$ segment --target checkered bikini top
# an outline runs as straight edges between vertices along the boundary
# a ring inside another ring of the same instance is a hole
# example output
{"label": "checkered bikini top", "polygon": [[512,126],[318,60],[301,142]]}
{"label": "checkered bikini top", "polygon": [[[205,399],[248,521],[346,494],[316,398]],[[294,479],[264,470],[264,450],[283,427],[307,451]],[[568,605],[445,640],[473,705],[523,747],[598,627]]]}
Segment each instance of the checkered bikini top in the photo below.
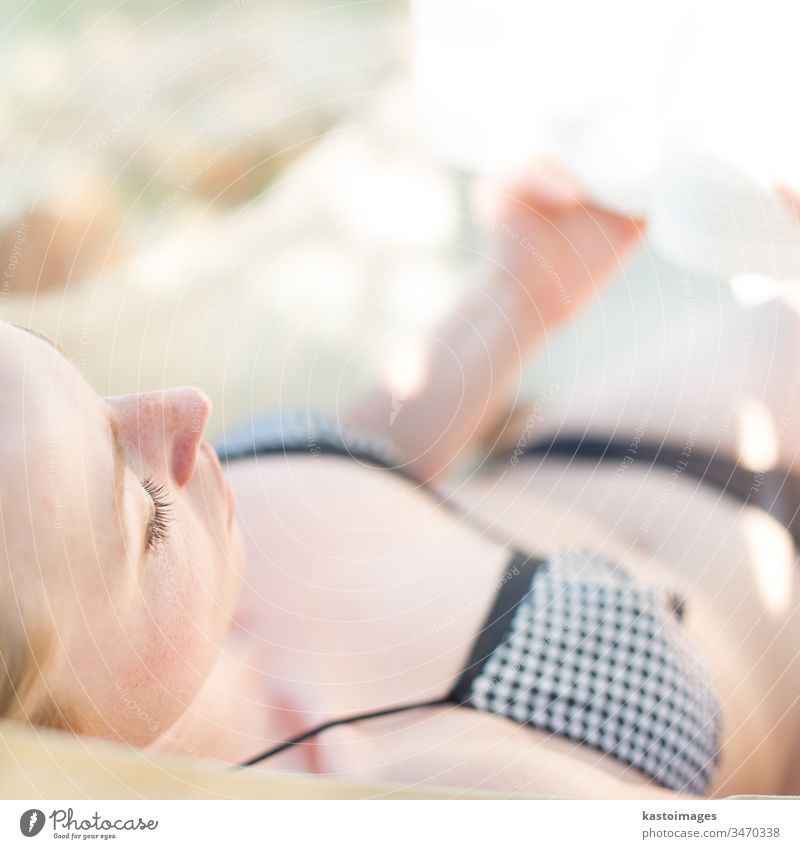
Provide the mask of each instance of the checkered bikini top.
{"label": "checkered bikini top", "polygon": [[[705,674],[681,630],[685,602],[667,590],[637,585],[619,565],[597,553],[572,548],[546,560],[515,552],[499,581],[493,608],[475,639],[468,662],[450,693],[443,699],[397,706],[323,723],[241,765],[254,765],[333,726],[424,707],[452,704],[487,711],[594,748],[637,769],[667,788],[700,795],[708,790],[718,758],[722,711]],[[390,444],[374,434],[344,429],[328,417],[316,414],[265,414],[229,432],[217,447],[222,460],[274,453],[342,455],[404,476],[418,484],[396,460]]]}
{"label": "checkered bikini top", "polygon": [[719,755],[722,711],[704,669],[681,631],[685,602],[665,589],[638,585],[617,563],[589,550],[568,549],[545,561],[520,555],[508,565],[493,607],[473,647],[471,657],[452,694],[454,700],[593,747],[637,769],[667,788],[694,794],[704,794],[710,786]]}

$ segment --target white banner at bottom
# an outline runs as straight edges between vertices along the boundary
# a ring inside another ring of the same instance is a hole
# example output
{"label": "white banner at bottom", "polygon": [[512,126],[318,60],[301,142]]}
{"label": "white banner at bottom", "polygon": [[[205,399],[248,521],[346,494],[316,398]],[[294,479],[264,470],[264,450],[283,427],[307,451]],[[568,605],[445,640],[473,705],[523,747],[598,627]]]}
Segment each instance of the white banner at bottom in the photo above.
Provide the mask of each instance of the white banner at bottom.
{"label": "white banner at bottom", "polygon": [[172,847],[224,845],[226,849],[255,846],[334,847],[381,849],[416,849],[431,845],[514,849],[521,846],[582,846],[597,849],[639,846],[664,847],[800,847],[800,799],[732,800],[681,803],[610,801],[208,801],[0,801],[0,847],[100,843],[113,846]]}

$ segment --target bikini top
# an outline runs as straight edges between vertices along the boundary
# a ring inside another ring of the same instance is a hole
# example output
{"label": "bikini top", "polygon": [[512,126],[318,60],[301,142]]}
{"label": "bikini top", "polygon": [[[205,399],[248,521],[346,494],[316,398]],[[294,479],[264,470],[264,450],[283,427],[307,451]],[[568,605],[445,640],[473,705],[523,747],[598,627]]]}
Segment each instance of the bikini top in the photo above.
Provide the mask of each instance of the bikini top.
{"label": "bikini top", "polygon": [[[620,565],[598,553],[572,547],[545,560],[513,549],[489,613],[475,639],[468,660],[449,693],[442,698],[394,706],[326,722],[276,746],[240,765],[250,767],[335,726],[417,709],[450,705],[487,711],[594,748],[641,771],[667,788],[701,794],[709,788],[719,756],[722,711],[697,657],[683,637],[681,626],[686,601],[663,588],[639,586]],[[339,455],[393,472],[430,491],[440,504],[443,499],[404,470],[389,442],[373,433],[347,429],[323,414],[264,414],[230,431],[217,447],[220,458],[228,461],[265,454]]]}

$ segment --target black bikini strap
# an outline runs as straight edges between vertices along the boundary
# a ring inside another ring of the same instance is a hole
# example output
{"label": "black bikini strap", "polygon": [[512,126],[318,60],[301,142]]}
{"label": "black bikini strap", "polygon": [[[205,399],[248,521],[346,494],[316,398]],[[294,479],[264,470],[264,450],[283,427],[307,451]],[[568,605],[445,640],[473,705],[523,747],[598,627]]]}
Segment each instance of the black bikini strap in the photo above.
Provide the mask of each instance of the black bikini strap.
{"label": "black bikini strap", "polygon": [[643,440],[635,445],[620,440],[591,437],[585,434],[572,436],[559,435],[551,440],[527,445],[521,456],[544,458],[549,457],[603,461],[618,461],[635,456],[637,466],[657,466],[715,487],[721,492],[746,504],[753,504],[768,513],[785,527],[800,551],[800,474],[784,467],[755,471],[726,456],[721,450],[708,451],[694,446],[691,451],[667,443]]}
{"label": "black bikini strap", "polygon": [[285,741],[257,756],[245,762],[234,766],[243,767],[249,767],[274,756],[289,748],[321,733],[333,727],[367,719],[376,718],[414,709],[438,706],[450,703],[449,697],[439,699],[381,709],[376,711],[359,714],[322,723],[296,736]]}
{"label": "black bikini strap", "polygon": [[468,661],[448,697],[450,701],[460,705],[468,705],[472,685],[488,658],[505,639],[511,630],[511,621],[518,604],[529,591],[535,572],[548,561],[517,551],[509,561],[505,570],[498,580],[501,584],[491,609],[472,647]]}
{"label": "black bikini strap", "polygon": [[515,551],[498,581],[500,585],[493,606],[473,646],[467,665],[460,674],[455,686],[446,697],[391,707],[324,722],[283,742],[245,762],[234,767],[249,767],[268,759],[333,727],[364,720],[386,716],[410,710],[456,704],[463,705],[467,703],[472,682],[479,673],[485,661],[503,639],[510,628],[511,618],[517,605],[529,590],[534,573],[546,561]]}

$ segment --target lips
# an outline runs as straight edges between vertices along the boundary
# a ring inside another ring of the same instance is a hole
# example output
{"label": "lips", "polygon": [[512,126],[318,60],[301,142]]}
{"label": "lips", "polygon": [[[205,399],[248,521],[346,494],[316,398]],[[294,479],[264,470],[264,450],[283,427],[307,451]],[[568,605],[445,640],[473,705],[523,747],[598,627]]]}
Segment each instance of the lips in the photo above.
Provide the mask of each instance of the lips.
{"label": "lips", "polygon": [[232,526],[235,508],[235,503],[234,494],[230,482],[224,473],[215,450],[209,443],[204,441],[201,445],[201,449],[209,458],[214,469],[219,484],[225,495],[227,506],[227,519],[228,527]]}

